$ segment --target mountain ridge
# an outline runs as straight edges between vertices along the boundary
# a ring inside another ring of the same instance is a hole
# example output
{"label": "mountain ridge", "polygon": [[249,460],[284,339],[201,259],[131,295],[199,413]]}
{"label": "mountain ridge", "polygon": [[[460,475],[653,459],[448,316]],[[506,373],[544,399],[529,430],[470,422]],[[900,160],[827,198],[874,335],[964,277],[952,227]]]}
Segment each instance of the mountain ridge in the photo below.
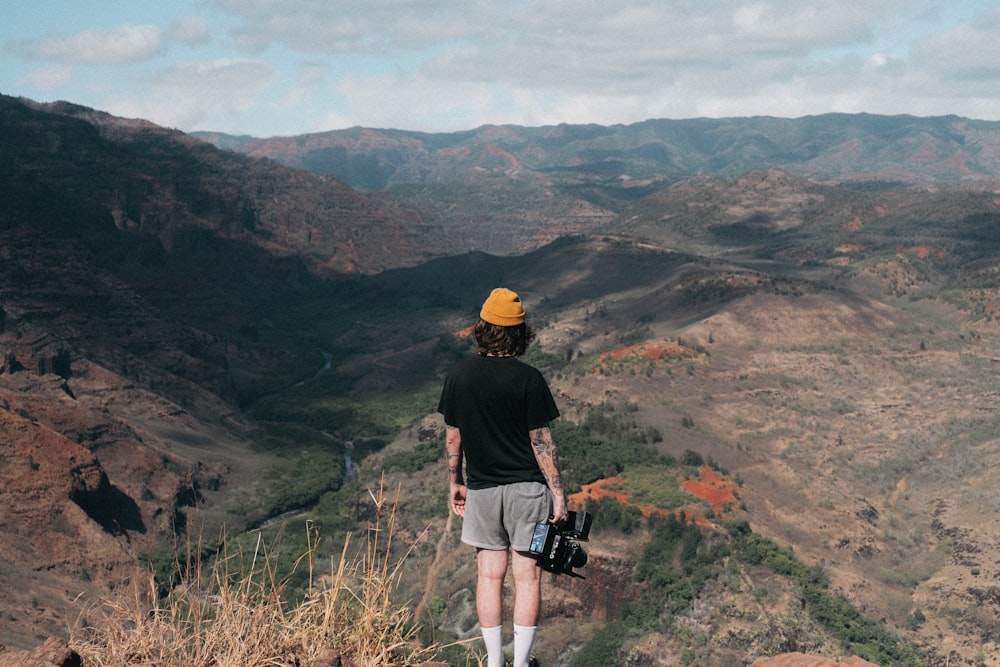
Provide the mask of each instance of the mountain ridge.
{"label": "mountain ridge", "polygon": [[833,113],[792,119],[767,116],[737,118],[653,119],[626,125],[561,125],[533,127],[506,125],[489,125],[460,132],[432,133],[359,127],[286,137],[256,138],[197,131],[191,135],[229,149],[329,175],[366,190],[530,172],[592,180],[607,174],[635,179],[666,175],[673,178],[700,174],[730,177],[754,170],[776,167],[797,175],[820,180],[899,180],[909,182],[1000,177],[1000,122],[975,120],[954,116],[923,117]]}

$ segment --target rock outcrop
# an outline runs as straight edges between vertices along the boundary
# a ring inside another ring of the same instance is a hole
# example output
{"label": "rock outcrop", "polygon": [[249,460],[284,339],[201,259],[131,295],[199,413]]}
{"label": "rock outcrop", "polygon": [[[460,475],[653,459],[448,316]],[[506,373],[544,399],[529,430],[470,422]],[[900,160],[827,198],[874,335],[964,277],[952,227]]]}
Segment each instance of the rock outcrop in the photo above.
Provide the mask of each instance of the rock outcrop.
{"label": "rock outcrop", "polygon": [[54,638],[50,638],[32,650],[20,650],[4,651],[0,647],[0,664],[4,667],[83,667],[80,656],[68,646],[64,640]]}

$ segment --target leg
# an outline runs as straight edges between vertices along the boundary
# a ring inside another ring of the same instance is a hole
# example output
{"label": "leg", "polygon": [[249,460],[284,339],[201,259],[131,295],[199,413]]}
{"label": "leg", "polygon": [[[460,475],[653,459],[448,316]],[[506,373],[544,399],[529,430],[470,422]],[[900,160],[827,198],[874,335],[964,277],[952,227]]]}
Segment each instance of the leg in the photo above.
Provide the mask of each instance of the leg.
{"label": "leg", "polygon": [[479,620],[481,627],[493,627],[502,625],[503,616],[502,603],[502,591],[508,565],[508,549],[498,550],[478,549],[477,554],[477,562],[478,568],[476,601]]}
{"label": "leg", "polygon": [[513,623],[524,626],[537,626],[540,611],[541,583],[542,568],[538,567],[537,560],[523,553],[514,551],[512,555],[512,566],[515,588],[515,599],[513,617]]}
{"label": "leg", "polygon": [[478,569],[476,601],[478,616],[485,646],[487,651],[487,667],[503,667],[502,617],[502,590],[507,568],[508,550],[496,550],[478,549],[477,554],[477,563]]}
{"label": "leg", "polygon": [[513,552],[512,567],[515,584],[515,599],[513,620],[514,626],[514,658],[513,667],[528,667],[532,648],[534,643],[540,609],[541,569],[534,558],[519,552]]}

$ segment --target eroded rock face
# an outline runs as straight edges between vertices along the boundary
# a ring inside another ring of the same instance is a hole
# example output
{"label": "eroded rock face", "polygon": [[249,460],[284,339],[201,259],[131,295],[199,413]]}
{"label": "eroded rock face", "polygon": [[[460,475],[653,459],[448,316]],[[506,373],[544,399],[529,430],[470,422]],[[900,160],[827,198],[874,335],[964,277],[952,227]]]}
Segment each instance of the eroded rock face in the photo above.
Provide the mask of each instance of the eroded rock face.
{"label": "eroded rock face", "polygon": [[65,641],[55,638],[50,638],[32,650],[19,650],[5,651],[0,647],[0,663],[6,667],[83,667],[80,656],[67,645]]}
{"label": "eroded rock face", "polygon": [[[34,568],[47,568],[73,563],[78,552],[98,553],[113,562],[121,558],[121,549],[116,540],[87,511],[97,511],[100,501],[112,492],[107,476],[93,453],[26,416],[8,411],[0,411],[0,430],[4,435],[0,448],[0,478],[4,482],[0,492],[0,504],[4,509],[3,527],[6,540],[0,546],[0,553],[9,551],[11,541],[19,543],[18,550],[32,552]],[[106,522],[111,523],[118,508],[108,507]]]}
{"label": "eroded rock face", "polygon": [[218,486],[223,472],[165,453],[161,444],[137,432],[111,410],[136,415],[160,410],[167,425],[171,419],[153,397],[130,388],[107,372],[82,363],[77,366],[77,376],[67,380],[55,373],[38,374],[31,366],[17,373],[0,375],[0,605],[8,611],[0,617],[0,632],[9,645],[27,649],[48,636],[64,637],[90,604],[139,573],[141,554],[183,527],[184,507],[200,498],[200,489]]}

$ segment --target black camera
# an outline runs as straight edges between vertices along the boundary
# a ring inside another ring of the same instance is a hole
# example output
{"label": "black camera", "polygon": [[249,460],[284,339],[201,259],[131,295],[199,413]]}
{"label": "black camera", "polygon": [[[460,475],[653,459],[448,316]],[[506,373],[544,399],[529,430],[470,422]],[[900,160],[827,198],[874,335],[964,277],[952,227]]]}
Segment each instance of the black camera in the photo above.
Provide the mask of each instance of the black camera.
{"label": "black camera", "polygon": [[557,525],[549,523],[536,523],[528,552],[537,560],[539,567],[557,574],[566,574],[580,578],[585,578],[574,572],[572,568],[579,568],[587,563],[587,555],[579,542],[588,540],[593,516],[585,511],[578,512],[570,511],[566,522]]}

